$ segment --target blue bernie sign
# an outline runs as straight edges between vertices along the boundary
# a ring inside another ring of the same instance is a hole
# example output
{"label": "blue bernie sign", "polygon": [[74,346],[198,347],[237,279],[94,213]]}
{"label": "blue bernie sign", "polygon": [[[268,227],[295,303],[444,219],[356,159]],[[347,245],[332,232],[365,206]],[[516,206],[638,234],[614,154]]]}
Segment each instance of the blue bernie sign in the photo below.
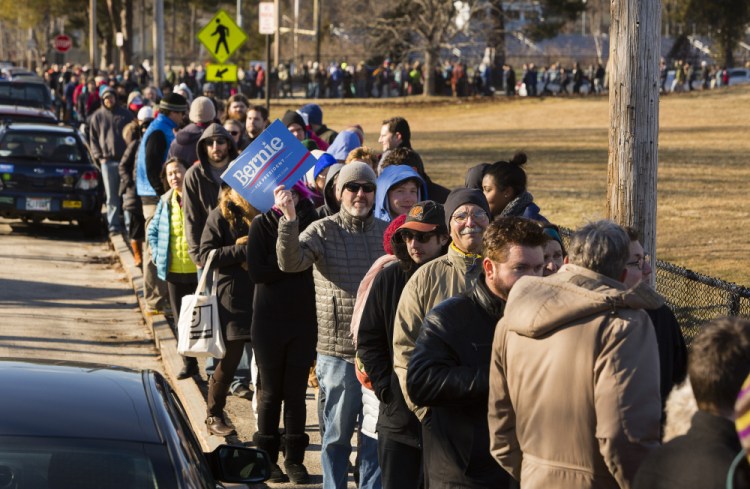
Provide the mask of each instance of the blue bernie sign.
{"label": "blue bernie sign", "polygon": [[287,128],[278,118],[231,163],[221,176],[226,183],[240,194],[252,205],[261,212],[267,212],[274,204],[273,188],[283,184],[288,189],[303,177],[308,170],[315,165],[316,159],[307,149]]}

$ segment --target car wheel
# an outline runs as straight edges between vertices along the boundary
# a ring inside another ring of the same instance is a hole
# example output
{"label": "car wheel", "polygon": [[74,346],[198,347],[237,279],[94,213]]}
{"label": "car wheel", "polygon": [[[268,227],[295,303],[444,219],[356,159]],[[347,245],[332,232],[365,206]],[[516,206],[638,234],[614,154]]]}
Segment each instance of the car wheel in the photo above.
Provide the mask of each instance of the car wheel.
{"label": "car wheel", "polygon": [[78,221],[79,226],[83,233],[86,238],[99,238],[103,236],[105,229],[103,221],[100,216],[93,216],[80,219]]}

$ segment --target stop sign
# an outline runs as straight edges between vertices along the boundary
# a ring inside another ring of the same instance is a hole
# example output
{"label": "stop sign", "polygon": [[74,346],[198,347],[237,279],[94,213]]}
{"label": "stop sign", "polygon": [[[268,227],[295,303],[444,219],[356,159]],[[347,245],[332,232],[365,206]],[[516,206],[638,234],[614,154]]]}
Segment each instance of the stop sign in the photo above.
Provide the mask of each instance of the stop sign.
{"label": "stop sign", "polygon": [[68,36],[64,34],[60,34],[55,37],[53,43],[55,50],[61,53],[67,52],[72,46],[72,39]]}

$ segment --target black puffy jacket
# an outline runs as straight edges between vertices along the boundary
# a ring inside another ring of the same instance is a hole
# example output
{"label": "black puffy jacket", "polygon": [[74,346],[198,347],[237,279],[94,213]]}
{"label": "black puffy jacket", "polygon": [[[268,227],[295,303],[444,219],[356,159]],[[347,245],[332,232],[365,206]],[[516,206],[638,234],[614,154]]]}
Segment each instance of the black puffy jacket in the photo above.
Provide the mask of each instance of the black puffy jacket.
{"label": "black puffy jacket", "polygon": [[407,369],[407,387],[410,398],[418,405],[431,408],[423,421],[424,455],[430,488],[506,488],[511,477],[495,462],[489,451],[488,403],[490,358],[495,328],[504,311],[505,301],[491,293],[485,283],[485,278],[482,274],[474,287],[462,295],[445,300],[429,312],[425,318]]}

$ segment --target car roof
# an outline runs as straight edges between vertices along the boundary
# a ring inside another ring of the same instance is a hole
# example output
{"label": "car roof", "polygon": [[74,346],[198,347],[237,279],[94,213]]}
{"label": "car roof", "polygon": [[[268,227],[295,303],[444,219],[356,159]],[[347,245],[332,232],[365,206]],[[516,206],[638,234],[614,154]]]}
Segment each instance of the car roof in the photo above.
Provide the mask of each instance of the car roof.
{"label": "car roof", "polygon": [[59,126],[42,123],[12,123],[5,127],[7,127],[14,131],[19,131],[36,133],[41,132],[49,132],[72,135],[77,133],[71,126]]}
{"label": "car roof", "polygon": [[0,121],[5,116],[9,115],[11,116],[15,115],[20,116],[38,117],[41,119],[58,120],[52,111],[46,109],[35,107],[16,105],[0,104]]}
{"label": "car roof", "polygon": [[162,443],[155,424],[144,383],[151,373],[147,371],[145,375],[137,371],[111,366],[65,362],[0,359],[0,391],[4,400],[0,403],[0,436],[26,436],[60,438],[81,438],[151,443]]}

